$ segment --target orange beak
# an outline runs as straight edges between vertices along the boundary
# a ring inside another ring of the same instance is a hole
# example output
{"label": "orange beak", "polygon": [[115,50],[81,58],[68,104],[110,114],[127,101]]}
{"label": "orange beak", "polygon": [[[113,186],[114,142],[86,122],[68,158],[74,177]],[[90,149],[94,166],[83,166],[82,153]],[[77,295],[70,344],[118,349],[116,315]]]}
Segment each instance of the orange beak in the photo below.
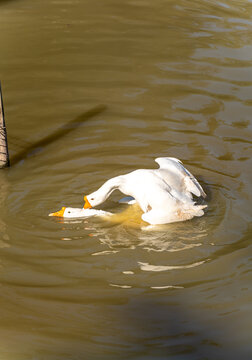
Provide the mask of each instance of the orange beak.
{"label": "orange beak", "polygon": [[62,217],[64,216],[64,212],[66,208],[67,207],[62,207],[62,209],[57,212],[53,213],[50,213],[49,216],[53,216]]}
{"label": "orange beak", "polygon": [[85,202],[83,208],[85,209],[92,208],[92,206],[89,202],[86,195],[85,197],[84,195],[84,200]]}

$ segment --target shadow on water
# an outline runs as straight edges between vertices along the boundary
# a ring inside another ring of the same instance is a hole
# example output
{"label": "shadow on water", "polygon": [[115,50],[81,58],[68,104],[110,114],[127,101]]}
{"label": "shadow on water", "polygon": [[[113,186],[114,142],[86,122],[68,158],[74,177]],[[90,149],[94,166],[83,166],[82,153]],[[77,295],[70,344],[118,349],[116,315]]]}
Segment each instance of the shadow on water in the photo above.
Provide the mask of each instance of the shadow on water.
{"label": "shadow on water", "polygon": [[0,5],[11,2],[18,1],[20,0],[0,0]]}
{"label": "shadow on water", "polygon": [[33,144],[27,144],[26,148],[21,151],[12,157],[11,156],[10,162],[11,166],[15,165],[20,161],[24,159],[28,156],[30,156],[42,147],[46,146],[65,136],[82,125],[84,121],[88,120],[104,111],[107,107],[104,105],[99,105],[91,109],[80,115],[74,119],[68,122],[51,134],[45,137]]}
{"label": "shadow on water", "polygon": [[226,337],[229,333],[229,329],[221,327],[217,328],[213,327],[211,320],[211,314],[208,315],[201,313],[199,317],[198,309],[194,309],[192,305],[187,303],[186,297],[176,297],[176,301],[168,295],[157,298],[158,290],[157,294],[144,299],[142,297],[133,301],[128,305],[123,315],[124,327],[129,330],[126,336],[127,343],[134,344],[135,354],[139,354],[139,359],[172,359],[176,360],[213,359],[224,359],[227,355],[229,359],[241,358],[245,360],[250,358],[247,349],[236,348],[232,343],[232,338],[230,338],[230,343],[222,344],[224,333]]}
{"label": "shadow on water", "polygon": [[[185,296],[174,295],[174,290],[168,290],[172,293],[171,297],[167,292],[161,290],[153,294],[136,296],[129,302],[127,296],[121,296],[119,301],[116,293],[111,293],[96,304],[99,310],[104,309],[102,303],[109,301],[110,305],[106,307],[108,318],[106,316],[108,326],[106,332],[102,331],[98,320],[95,326],[97,331],[95,336],[87,330],[86,324],[80,322],[78,326],[78,335],[73,345],[73,336],[70,328],[62,326],[62,329],[52,330],[65,339],[64,343],[60,343],[55,334],[53,344],[50,340],[45,347],[40,344],[30,344],[27,350],[27,355],[34,351],[34,345],[38,354],[42,353],[49,360],[59,359],[64,360],[68,359],[113,360],[121,359],[134,360],[162,360],[166,359],[177,360],[215,360],[227,359],[234,360],[238,359],[247,360],[251,359],[248,349],[237,347],[229,329],[222,326],[216,328],[211,320],[212,312],[204,313],[200,311],[187,301]],[[78,314],[78,300],[75,305],[72,301],[72,306],[75,310],[72,314]],[[223,342],[223,337],[230,335],[229,341]],[[114,302],[114,307],[110,302]]]}

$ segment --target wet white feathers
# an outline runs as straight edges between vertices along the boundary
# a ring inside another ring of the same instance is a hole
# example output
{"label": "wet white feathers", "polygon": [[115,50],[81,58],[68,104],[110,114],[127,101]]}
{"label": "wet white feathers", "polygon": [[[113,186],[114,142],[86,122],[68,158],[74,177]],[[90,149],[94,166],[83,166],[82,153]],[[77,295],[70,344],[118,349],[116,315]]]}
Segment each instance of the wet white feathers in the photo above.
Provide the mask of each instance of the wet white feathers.
{"label": "wet white feathers", "polygon": [[183,165],[181,161],[175,158],[165,157],[154,160],[160,165],[159,169],[139,169],[125,175],[121,175],[110,179],[103,184],[98,190],[87,196],[87,198],[91,206],[96,206],[104,202],[116,188],[126,195],[133,197],[139,205],[143,211],[142,219],[151,224],[161,224],[191,219],[195,216],[203,216],[205,205],[196,205],[192,198],[192,194],[198,197],[205,197],[206,195],[201,186],[195,178]]}
{"label": "wet white feathers", "polygon": [[156,158],[155,161],[160,165],[159,172],[161,177],[168,183],[179,192],[184,193],[191,198],[193,194],[198,197],[202,196],[203,198],[207,197],[201,186],[196,179],[183,165],[181,161],[175,158],[164,157],[162,158]]}

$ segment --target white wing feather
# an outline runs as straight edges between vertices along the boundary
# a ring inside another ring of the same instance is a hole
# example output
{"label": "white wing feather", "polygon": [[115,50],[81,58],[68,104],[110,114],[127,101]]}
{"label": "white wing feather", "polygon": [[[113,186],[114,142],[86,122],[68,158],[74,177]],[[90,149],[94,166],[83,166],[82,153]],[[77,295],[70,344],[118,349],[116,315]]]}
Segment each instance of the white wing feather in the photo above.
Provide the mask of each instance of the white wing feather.
{"label": "white wing feather", "polygon": [[182,189],[186,192],[192,193],[197,196],[201,196],[206,197],[205,193],[201,186],[193,175],[185,168],[180,160],[175,158],[167,157],[158,158],[154,160],[159,164],[161,172],[160,172],[164,178],[164,180],[168,182],[172,179],[176,180],[175,187]]}

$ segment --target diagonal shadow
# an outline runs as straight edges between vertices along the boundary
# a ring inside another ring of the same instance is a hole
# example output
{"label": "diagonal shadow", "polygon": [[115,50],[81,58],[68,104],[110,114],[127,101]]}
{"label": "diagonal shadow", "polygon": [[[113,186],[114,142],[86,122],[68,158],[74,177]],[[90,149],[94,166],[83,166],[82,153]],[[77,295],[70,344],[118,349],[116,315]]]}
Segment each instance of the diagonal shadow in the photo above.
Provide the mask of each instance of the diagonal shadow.
{"label": "diagonal shadow", "polygon": [[24,159],[29,155],[29,156],[37,149],[48,145],[65,136],[82,125],[84,121],[86,121],[102,112],[106,109],[106,105],[100,105],[91,109],[80,115],[74,119],[68,122],[58,129],[51,134],[47,136],[32,144],[27,144],[28,146],[24,149],[18,153],[13,156],[10,160],[11,166],[15,165],[20,161]]}
{"label": "diagonal shadow", "polygon": [[0,0],[0,5],[3,4],[10,2],[16,1],[20,1],[18,0]]}

